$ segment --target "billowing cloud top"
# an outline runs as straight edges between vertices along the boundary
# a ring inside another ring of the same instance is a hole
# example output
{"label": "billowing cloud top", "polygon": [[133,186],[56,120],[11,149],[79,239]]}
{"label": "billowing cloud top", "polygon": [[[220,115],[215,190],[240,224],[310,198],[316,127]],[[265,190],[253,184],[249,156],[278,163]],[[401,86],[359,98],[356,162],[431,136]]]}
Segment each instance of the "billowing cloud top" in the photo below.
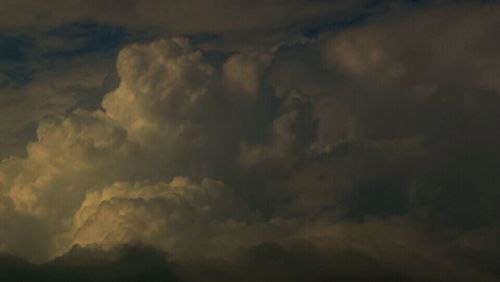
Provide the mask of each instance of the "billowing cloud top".
{"label": "billowing cloud top", "polygon": [[[468,3],[411,4],[401,1],[375,3],[314,1],[260,1],[251,5],[238,1],[222,1],[220,10],[200,1],[178,2],[144,1],[106,13],[116,2],[75,1],[75,6],[56,13],[44,5],[8,2],[2,11],[25,17],[2,17],[0,25],[16,35],[0,36],[5,45],[29,41],[18,59],[10,47],[5,47],[6,59],[0,55],[0,113],[5,121],[0,121],[0,250],[41,264],[36,266],[13,257],[0,257],[0,268],[5,267],[7,280],[29,280],[36,276],[53,281],[73,270],[82,274],[82,280],[120,281],[125,273],[153,281],[233,281],[243,276],[252,281],[495,281],[499,277],[500,187],[500,115],[500,39],[500,7],[491,3]],[[21,66],[29,69],[18,80],[10,68]],[[35,18],[33,10],[38,7],[40,16]],[[157,268],[151,273],[149,263]]]}

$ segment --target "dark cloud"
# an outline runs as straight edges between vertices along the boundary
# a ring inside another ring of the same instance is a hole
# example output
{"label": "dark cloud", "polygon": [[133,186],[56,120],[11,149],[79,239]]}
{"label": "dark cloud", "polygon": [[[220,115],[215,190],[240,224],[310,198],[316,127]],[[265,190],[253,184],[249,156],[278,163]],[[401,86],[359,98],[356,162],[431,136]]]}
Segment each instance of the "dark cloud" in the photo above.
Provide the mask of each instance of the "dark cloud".
{"label": "dark cloud", "polygon": [[127,245],[119,247],[111,251],[107,252],[76,247],[64,256],[44,264],[40,265],[31,264],[12,256],[3,256],[0,260],[2,270],[0,277],[3,281],[83,281],[181,281],[174,272],[173,266],[166,259],[165,255],[161,252],[147,247]]}
{"label": "dark cloud", "polygon": [[[194,282],[199,281],[280,281],[398,281],[456,281],[454,274],[433,265],[429,261],[421,260],[416,265],[409,265],[404,268],[398,267],[392,263],[375,258],[357,249],[319,249],[306,241],[298,241],[284,246],[273,243],[266,243],[250,248],[242,249],[229,259],[202,259],[187,261],[172,262],[165,253],[143,245],[122,245],[107,251],[96,248],[84,248],[76,246],[64,255],[44,264],[34,265],[14,256],[3,255],[0,259],[1,272],[0,279],[7,281],[172,281]],[[485,276],[481,276],[482,281],[494,281]]]}
{"label": "dark cloud", "polygon": [[[23,1],[7,1],[2,12],[7,14],[16,15],[15,19],[4,18],[0,23],[1,26],[11,28],[15,27],[50,26],[77,20],[84,20],[90,18],[98,21],[135,27],[148,27],[179,31],[215,31],[281,27],[298,21],[302,21],[333,15],[341,17],[343,13],[349,13],[365,6],[367,1],[304,1],[300,0],[284,1],[279,0],[267,1],[258,1],[251,3],[244,1],[219,1],[213,4],[208,4],[203,1],[166,1],[149,0],[140,2],[134,1],[129,1],[121,3],[111,0],[105,1],[71,1],[71,5],[62,5],[68,3],[55,0],[41,5],[36,5]],[[208,8],[211,12],[207,13]]]}
{"label": "dark cloud", "polygon": [[[0,250],[41,264],[32,264],[14,257],[2,257],[6,280],[66,281],[76,274],[83,281],[179,281],[494,281],[498,277],[499,239],[500,132],[500,106],[499,5],[490,2],[422,1],[275,1],[163,2],[74,1],[73,5],[12,2],[1,11],[20,16],[1,18],[0,60]],[[135,242],[152,247],[128,245]]]}
{"label": "dark cloud", "polygon": [[369,256],[355,250],[349,250],[321,251],[306,242],[299,242],[288,248],[272,243],[266,243],[249,249],[241,250],[234,260],[230,261],[210,260],[191,263],[180,267],[181,272],[189,278],[187,281],[232,281],[236,280],[249,281],[376,281],[412,281],[413,277]]}

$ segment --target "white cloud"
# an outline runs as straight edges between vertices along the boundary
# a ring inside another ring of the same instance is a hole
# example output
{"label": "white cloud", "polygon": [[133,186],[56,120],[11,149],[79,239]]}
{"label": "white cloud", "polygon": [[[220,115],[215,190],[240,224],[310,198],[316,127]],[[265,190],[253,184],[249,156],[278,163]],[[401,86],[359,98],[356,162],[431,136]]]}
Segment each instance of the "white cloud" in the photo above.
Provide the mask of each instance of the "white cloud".
{"label": "white cloud", "polygon": [[486,5],[467,10],[467,6],[449,10],[438,8],[423,12],[411,12],[399,18],[388,17],[384,19],[374,20],[368,24],[344,30],[330,37],[323,46],[324,55],[329,63],[354,77],[360,83],[369,83],[376,86],[400,87],[405,92],[411,95],[431,96],[440,86],[455,85],[469,87],[500,90],[498,75],[498,56],[495,51],[500,45],[500,41],[491,36],[499,27],[498,21],[499,7]]}
{"label": "white cloud", "polygon": [[[74,205],[80,201],[85,190],[114,175],[112,171],[117,168],[115,167],[132,152],[136,146],[126,140],[126,134],[124,130],[111,125],[109,118],[99,111],[92,113],[80,110],[73,113],[65,118],[55,118],[42,122],[37,130],[38,140],[28,145],[27,149],[28,155],[26,159],[12,158],[4,160],[0,166],[0,179],[1,189],[12,201],[16,211],[22,214],[45,217],[64,217],[74,209]],[[64,204],[52,205],[64,199]],[[105,172],[111,174],[105,177]]]}
{"label": "white cloud", "polygon": [[347,72],[366,79],[374,76],[378,79],[383,79],[383,82],[390,82],[401,77],[405,73],[405,69],[403,65],[392,61],[390,50],[386,50],[383,39],[378,37],[377,33],[371,30],[361,32],[352,34],[348,33],[342,34],[335,36],[326,42],[324,51],[327,61],[332,64],[337,65]]}
{"label": "white cloud", "polygon": [[[120,82],[118,88],[105,96],[102,103],[103,110],[89,111],[78,109],[64,116],[60,115],[44,119],[37,128],[37,140],[27,145],[27,158],[13,157],[3,160],[0,166],[0,199],[4,204],[0,208],[14,214],[10,218],[25,216],[39,221],[46,229],[54,246],[49,255],[66,250],[73,244],[95,244],[107,247],[135,240],[143,241],[173,252],[190,252],[212,246],[212,250],[220,252],[226,248],[213,247],[223,245],[234,246],[244,242],[260,242],[274,234],[271,225],[258,216],[247,212],[244,205],[236,205],[229,189],[221,182],[206,178],[198,185],[185,178],[177,177],[167,183],[183,163],[190,167],[200,165],[190,150],[204,154],[211,152],[221,138],[229,138],[236,148],[239,144],[239,136],[225,131],[210,131],[203,127],[210,124],[199,116],[201,110],[224,111],[218,108],[204,108],[206,96],[215,95],[211,83],[216,76],[214,68],[205,62],[200,51],[191,49],[184,39],[175,38],[144,45],[134,44],[122,50],[118,57],[117,65]],[[284,158],[294,137],[290,130],[297,113],[292,112],[277,119],[274,124],[276,143],[272,148],[253,154],[262,155],[273,149],[277,158]],[[233,234],[232,240],[221,240],[221,234]],[[199,140],[213,138],[212,143],[202,146]],[[189,246],[194,239],[207,246]],[[0,226],[0,237],[5,233],[8,226]],[[216,161],[209,160],[201,165],[217,165]],[[13,246],[1,246],[6,249],[15,250]],[[157,184],[149,184],[140,181],[153,181]],[[196,178],[206,177],[195,173]],[[237,120],[229,121],[238,124]]]}
{"label": "white cloud", "polygon": [[[185,248],[189,248],[189,241],[210,241],[211,225],[218,222],[222,223],[231,217],[231,210],[235,210],[234,200],[229,189],[221,182],[205,178],[200,184],[196,184],[184,177],[175,177],[171,182],[154,184],[118,182],[101,190],[88,192],[79,209],[75,214],[71,231],[61,237],[59,244],[64,252],[74,244],[87,245],[96,244],[105,248],[113,247],[118,244],[134,241],[139,241],[174,253]],[[63,245],[64,239],[69,240]]]}
{"label": "white cloud", "polygon": [[127,47],[120,52],[117,63],[118,73],[121,80],[119,87],[114,91],[105,96],[102,103],[107,115],[120,126],[126,129],[130,139],[151,147],[151,142],[173,144],[188,130],[183,122],[189,119],[190,111],[202,96],[206,94],[211,77],[215,70],[209,65],[204,62],[200,51],[191,50],[186,41],[177,37],[171,40],[162,40],[154,42],[149,45],[132,45]]}
{"label": "white cloud", "polygon": [[99,91],[106,77],[111,70],[112,64],[109,60],[92,56],[85,56],[62,62],[55,62],[51,64],[42,63],[27,66],[35,69],[34,77],[25,85],[14,87],[5,87],[0,90],[0,110],[3,114],[0,120],[0,145],[2,149],[0,153],[0,158],[23,155],[26,145],[33,137],[32,131],[36,124],[46,117],[57,115],[63,115],[80,101],[100,95]]}
{"label": "white cloud", "polygon": [[225,86],[231,91],[244,94],[254,98],[257,96],[260,89],[261,81],[264,71],[269,65],[273,55],[274,54],[253,52],[249,54],[236,54],[230,57],[224,64],[223,69]]}

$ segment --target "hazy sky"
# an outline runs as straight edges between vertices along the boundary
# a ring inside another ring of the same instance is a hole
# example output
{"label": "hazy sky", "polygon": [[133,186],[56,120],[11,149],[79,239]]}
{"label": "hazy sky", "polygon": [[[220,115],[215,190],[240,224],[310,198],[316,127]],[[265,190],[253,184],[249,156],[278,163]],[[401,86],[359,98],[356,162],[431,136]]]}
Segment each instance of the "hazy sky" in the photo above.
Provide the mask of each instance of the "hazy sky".
{"label": "hazy sky", "polygon": [[444,1],[205,0],[0,0],[0,281],[274,281],[500,281],[500,4],[496,1]]}

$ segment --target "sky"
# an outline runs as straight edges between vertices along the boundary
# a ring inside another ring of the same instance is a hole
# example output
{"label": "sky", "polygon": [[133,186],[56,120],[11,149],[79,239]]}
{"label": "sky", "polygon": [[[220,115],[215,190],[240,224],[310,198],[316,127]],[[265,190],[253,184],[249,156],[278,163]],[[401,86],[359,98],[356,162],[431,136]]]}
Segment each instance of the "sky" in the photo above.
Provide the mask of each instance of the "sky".
{"label": "sky", "polygon": [[0,0],[0,281],[242,281],[246,282],[407,281],[500,281],[500,3],[496,1],[324,0],[140,0],[46,0]]}

